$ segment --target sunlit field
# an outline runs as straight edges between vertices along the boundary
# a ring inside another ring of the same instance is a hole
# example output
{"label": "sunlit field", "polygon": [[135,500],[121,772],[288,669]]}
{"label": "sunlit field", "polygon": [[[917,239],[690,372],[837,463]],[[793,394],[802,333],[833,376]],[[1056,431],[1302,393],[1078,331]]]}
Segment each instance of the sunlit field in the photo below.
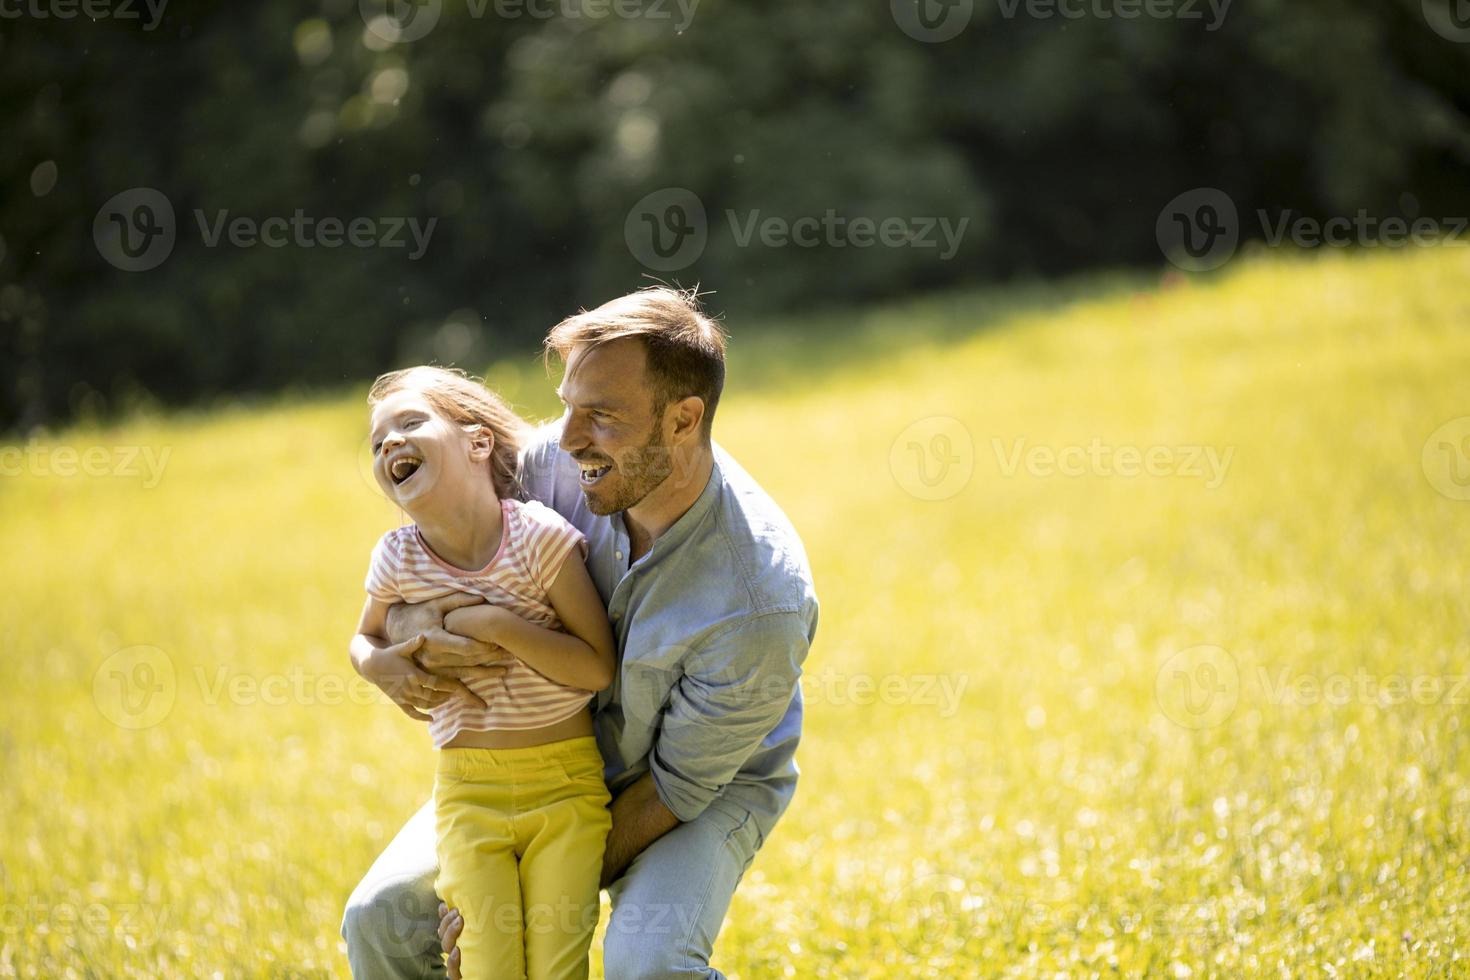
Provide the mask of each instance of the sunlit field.
{"label": "sunlit field", "polygon": [[[822,603],[820,631],[803,679],[807,710],[796,800],[744,878],[715,952],[730,977],[1470,976],[1470,328],[1470,249],[1402,253],[1246,258],[1203,280],[1102,279],[966,293],[765,325],[731,322],[733,366],[715,434],[782,504],[805,539]],[[6,643],[0,669],[0,975],[34,977],[346,976],[339,915],[351,887],[432,785],[428,734],[355,678],[346,656],[371,544],[399,518],[369,484],[362,389],[329,401],[225,407],[12,447],[0,461],[0,615]],[[489,374],[530,415],[552,413],[551,385],[530,350],[511,352]]]}

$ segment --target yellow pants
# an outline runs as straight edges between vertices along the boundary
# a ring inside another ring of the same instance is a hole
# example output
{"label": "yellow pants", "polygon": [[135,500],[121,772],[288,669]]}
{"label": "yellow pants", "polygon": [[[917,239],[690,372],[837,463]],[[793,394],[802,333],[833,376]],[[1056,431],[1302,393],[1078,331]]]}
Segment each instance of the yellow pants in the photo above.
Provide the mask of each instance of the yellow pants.
{"label": "yellow pants", "polygon": [[603,779],[603,762],[594,736],[584,736],[536,746],[506,749],[457,748],[441,750],[435,782],[435,808],[439,872],[435,887],[440,898],[462,915],[465,925],[458,942],[463,980],[545,980],[588,977],[588,951],[599,914],[599,881],[606,838],[611,826],[610,796]]}

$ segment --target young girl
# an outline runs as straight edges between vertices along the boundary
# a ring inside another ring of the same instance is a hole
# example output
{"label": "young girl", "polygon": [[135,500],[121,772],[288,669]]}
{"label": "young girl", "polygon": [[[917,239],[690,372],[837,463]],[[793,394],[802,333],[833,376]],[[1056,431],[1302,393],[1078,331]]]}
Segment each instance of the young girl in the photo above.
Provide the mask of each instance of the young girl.
{"label": "young girl", "polygon": [[394,651],[385,636],[387,607],[465,591],[486,601],[450,612],[445,627],[503,648],[516,658],[502,677],[465,682],[478,701],[459,695],[430,710],[430,732],[439,753],[435,786],[439,897],[462,915],[466,927],[458,942],[465,980],[586,977],[588,949],[598,916],[598,886],[610,816],[602,763],[593,732],[589,702],[613,677],[614,641],[606,613],[585,566],[586,539],[550,508],[514,499],[517,448],[526,426],[501,399],[464,374],[429,366],[382,375],[369,392],[375,480],[416,523],[385,534],[373,553],[366,585],[368,596],[351,652],[361,672],[383,678],[421,647],[422,637]]}

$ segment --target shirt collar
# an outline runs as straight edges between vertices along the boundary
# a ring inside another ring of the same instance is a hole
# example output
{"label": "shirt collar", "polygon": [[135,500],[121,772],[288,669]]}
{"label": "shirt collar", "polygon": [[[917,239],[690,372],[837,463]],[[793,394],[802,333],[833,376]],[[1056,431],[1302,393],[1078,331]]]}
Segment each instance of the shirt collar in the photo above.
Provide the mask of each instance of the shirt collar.
{"label": "shirt collar", "polygon": [[712,467],[708,481],[699,496],[686,512],[682,515],[662,534],[654,542],[644,560],[674,549],[690,537],[714,507],[723,482],[723,475],[718,456],[718,452],[712,444]]}

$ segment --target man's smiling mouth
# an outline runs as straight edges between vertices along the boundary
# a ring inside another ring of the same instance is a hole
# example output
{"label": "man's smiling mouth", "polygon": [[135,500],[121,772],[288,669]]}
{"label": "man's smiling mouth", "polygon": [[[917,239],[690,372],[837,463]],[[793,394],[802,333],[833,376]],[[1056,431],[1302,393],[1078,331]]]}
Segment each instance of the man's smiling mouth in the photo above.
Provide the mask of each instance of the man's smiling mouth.
{"label": "man's smiling mouth", "polygon": [[578,461],[580,472],[580,482],[583,487],[589,487],[599,482],[611,469],[611,464],[605,463],[592,464]]}
{"label": "man's smiling mouth", "polygon": [[410,455],[403,455],[389,463],[388,471],[390,478],[395,485],[401,485],[415,474],[422,465],[422,458]]}

